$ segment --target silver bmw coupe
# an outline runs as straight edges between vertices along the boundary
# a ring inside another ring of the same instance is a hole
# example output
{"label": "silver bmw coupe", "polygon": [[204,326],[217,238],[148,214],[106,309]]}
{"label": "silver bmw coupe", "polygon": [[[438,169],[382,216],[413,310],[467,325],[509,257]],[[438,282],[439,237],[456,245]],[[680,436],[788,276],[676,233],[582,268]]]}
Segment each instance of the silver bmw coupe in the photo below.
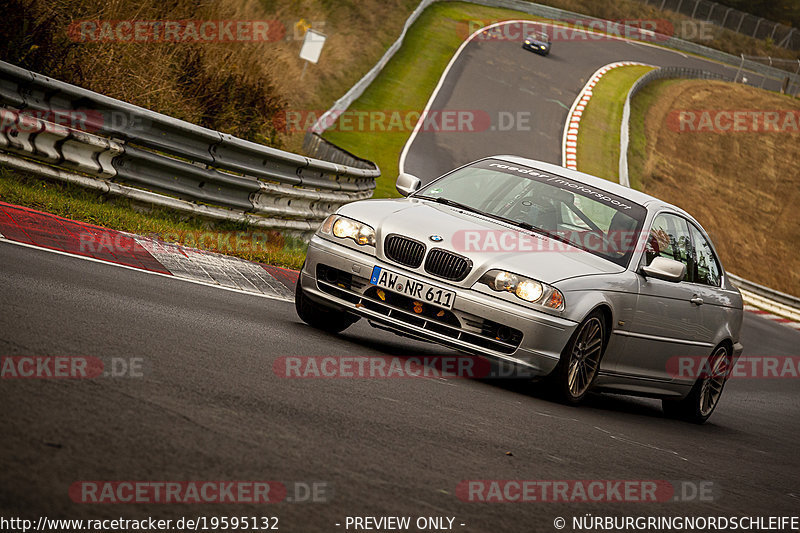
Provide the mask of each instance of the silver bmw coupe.
{"label": "silver bmw coupe", "polygon": [[358,201],[344,206],[327,218],[313,237],[296,288],[296,309],[301,319],[314,327],[338,333],[363,317],[373,325],[476,355],[491,357],[543,379],[563,402],[578,405],[590,390],[661,398],[665,414],[702,424],[718,405],[727,377],[743,349],[739,341],[743,309],[741,294],[731,283],[708,236],[697,221],[681,209],[640,192],[592,176],[542,162],[511,156],[494,156],[460,167],[423,186],[417,177],[401,173],[395,186],[405,198]]}

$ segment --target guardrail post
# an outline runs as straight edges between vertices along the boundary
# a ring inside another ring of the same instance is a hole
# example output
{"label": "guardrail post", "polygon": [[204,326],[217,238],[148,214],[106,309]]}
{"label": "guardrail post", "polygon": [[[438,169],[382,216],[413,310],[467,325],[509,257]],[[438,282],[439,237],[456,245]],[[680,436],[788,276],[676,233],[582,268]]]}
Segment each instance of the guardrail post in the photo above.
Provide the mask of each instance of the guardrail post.
{"label": "guardrail post", "polygon": [[737,27],[735,31],[737,32],[735,33],[740,33],[740,30],[743,23],[743,21],[747,13],[741,12],[741,16]]}
{"label": "guardrail post", "polygon": [[741,72],[743,68],[744,62],[744,54],[740,54],[741,58],[741,62],[734,78],[734,83],[738,82],[739,75]]}
{"label": "guardrail post", "polygon": [[781,41],[781,42],[777,44],[777,46],[785,48],[791,48],[792,46],[791,41],[792,43],[792,41],[791,37],[796,30],[796,28],[792,27],[793,28],[789,28],[789,30],[785,37]]}
{"label": "guardrail post", "polygon": [[756,35],[761,22],[765,20],[764,18],[759,18],[752,35],[753,38],[757,38]]}
{"label": "guardrail post", "polygon": [[722,22],[721,25],[722,27],[726,27],[725,24],[727,20],[728,16],[730,12],[733,8],[729,7],[726,11]]}

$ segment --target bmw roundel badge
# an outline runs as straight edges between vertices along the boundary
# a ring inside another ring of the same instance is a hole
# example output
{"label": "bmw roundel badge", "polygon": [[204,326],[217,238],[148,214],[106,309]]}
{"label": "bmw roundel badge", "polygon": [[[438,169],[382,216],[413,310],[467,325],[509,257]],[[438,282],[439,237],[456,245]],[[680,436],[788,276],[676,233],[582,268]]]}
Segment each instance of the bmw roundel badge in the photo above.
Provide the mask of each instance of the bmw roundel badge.
{"label": "bmw roundel badge", "polygon": [[439,235],[432,235],[428,238],[432,241],[435,242],[439,242],[443,241],[443,237]]}

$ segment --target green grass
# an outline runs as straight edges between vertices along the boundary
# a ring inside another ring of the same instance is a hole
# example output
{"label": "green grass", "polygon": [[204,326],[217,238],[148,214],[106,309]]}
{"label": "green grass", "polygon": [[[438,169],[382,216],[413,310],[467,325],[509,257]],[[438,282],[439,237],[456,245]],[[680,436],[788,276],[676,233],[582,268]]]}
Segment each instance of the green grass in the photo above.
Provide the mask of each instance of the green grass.
{"label": "green grass", "polygon": [[[479,20],[488,21],[515,19],[536,20],[542,19],[516,11],[479,6],[460,2],[435,3],[424,11],[406,35],[403,45],[377,78],[348,111],[364,111],[423,110],[446,66],[466,36],[469,21]],[[394,187],[400,154],[412,131],[406,128],[395,128],[391,131],[337,131],[338,124],[324,134],[325,138],[360,157],[376,162],[380,167],[382,175],[377,181],[374,198],[382,198],[399,196]]]}
{"label": "green grass", "polygon": [[647,142],[645,124],[646,112],[660,97],[664,90],[671,85],[685,81],[680,79],[669,79],[667,80],[657,80],[649,84],[639,91],[631,101],[630,138],[628,156],[629,178],[632,187],[638,190],[642,190],[641,177],[644,173],[644,166],[647,159]]}
{"label": "green grass", "polygon": [[577,144],[577,165],[579,170],[618,183],[618,177],[620,149],[620,129],[624,102],[628,92],[635,81],[654,68],[647,66],[625,66],[613,69],[606,73],[595,86],[592,97],[587,105],[581,118]]}
{"label": "green grass", "polygon": [[[306,246],[300,239],[285,237],[277,232],[268,232],[260,228],[229,222],[211,222],[174,211],[157,208],[145,208],[126,199],[110,196],[69,183],[48,181],[33,175],[4,167],[0,167],[0,201],[28,207],[60,216],[117,230],[152,236],[168,242],[176,242],[187,246],[220,252],[250,260],[288,268],[299,269],[305,257]],[[237,247],[224,244],[238,242],[243,243]]]}

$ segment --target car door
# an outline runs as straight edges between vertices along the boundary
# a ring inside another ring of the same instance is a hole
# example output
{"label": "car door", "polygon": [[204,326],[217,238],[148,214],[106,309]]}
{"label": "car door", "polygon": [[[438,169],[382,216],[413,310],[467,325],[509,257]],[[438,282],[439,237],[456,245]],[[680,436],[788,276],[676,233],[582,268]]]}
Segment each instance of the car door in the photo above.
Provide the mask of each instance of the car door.
{"label": "car door", "polygon": [[733,302],[738,299],[735,291],[725,290],[722,286],[722,270],[719,261],[709,240],[697,226],[690,222],[689,226],[693,244],[695,261],[692,279],[696,295],[702,302],[699,308],[705,329],[711,331],[712,337],[715,341],[721,337],[735,312]]}
{"label": "car door", "polygon": [[700,296],[691,278],[695,267],[694,255],[689,224],[683,217],[671,212],[662,212],[655,217],[650,229],[642,264],[649,265],[655,257],[661,256],[681,262],[686,266],[686,274],[683,280],[674,283],[638,274],[638,296],[633,320],[624,329],[624,335],[628,337],[624,353],[618,360],[615,371],[621,374],[665,381],[673,381],[675,377],[676,357],[697,357],[710,353],[714,332],[704,323],[702,305],[698,305]]}

